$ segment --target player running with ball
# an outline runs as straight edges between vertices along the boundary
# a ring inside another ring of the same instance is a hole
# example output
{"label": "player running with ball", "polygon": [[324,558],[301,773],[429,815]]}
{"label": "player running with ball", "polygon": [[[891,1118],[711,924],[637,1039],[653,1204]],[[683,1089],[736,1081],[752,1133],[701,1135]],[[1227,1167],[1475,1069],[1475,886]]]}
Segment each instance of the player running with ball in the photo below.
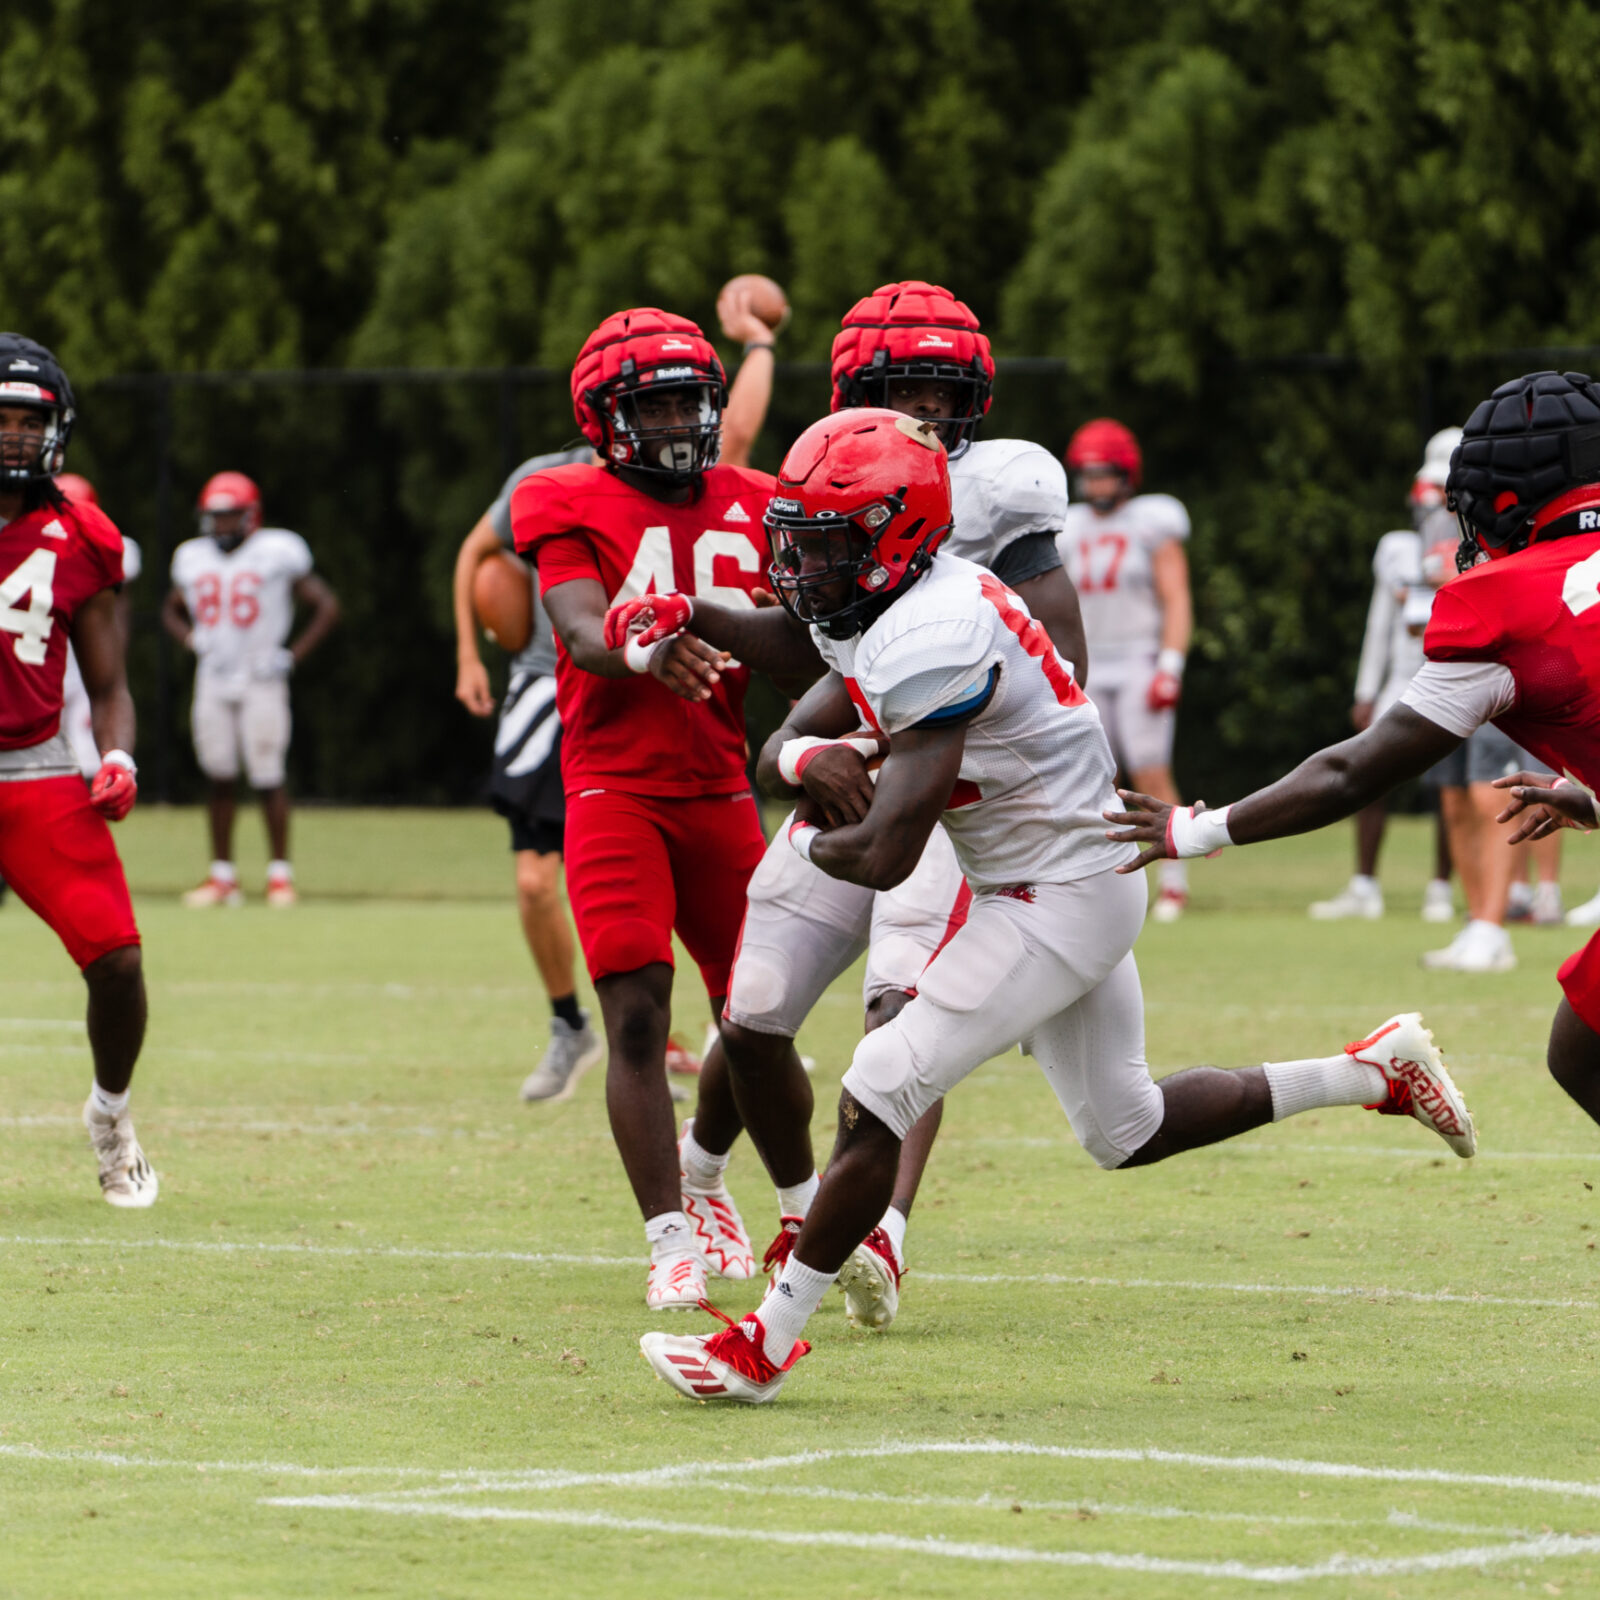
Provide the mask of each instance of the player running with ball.
{"label": "player running with ball", "polygon": [[[98,1161],[102,1194],[115,1207],[146,1208],[157,1199],[158,1181],[140,1146],[129,1113],[129,1087],[147,1023],[139,936],[121,863],[105,822],[125,817],[135,801],[134,708],[126,683],[123,636],[116,599],[124,577],[123,537],[95,504],[65,499],[55,484],[76,415],[70,384],[49,350],[14,333],[0,334],[0,876],[54,930],[83,973],[88,991],[87,1025],[95,1079],[82,1115]],[[98,772],[87,787],[61,723],[68,640],[78,660],[101,758]]]}
{"label": "player running with ball", "polygon": [[[1038,1061],[1082,1145],[1103,1168],[1144,1165],[1313,1107],[1352,1104],[1413,1113],[1465,1156],[1474,1150],[1472,1123],[1417,1016],[1400,1016],[1336,1055],[1229,1071],[1197,1066],[1154,1083],[1144,1057],[1142,994],[1131,948],[1145,918],[1144,884],[1120,870],[1135,862],[1129,845],[1107,839],[1100,813],[1114,801],[1112,758],[1097,713],[1024,603],[988,570],[941,550],[952,519],[948,463],[933,426],[886,410],[841,412],[807,429],[785,459],[767,521],[777,548],[772,583],[793,617],[660,601],[658,620],[637,636],[637,648],[689,616],[698,635],[756,665],[783,663],[799,623],[844,683],[852,713],[838,716],[834,737],[857,736],[859,721],[889,749],[861,819],[834,826],[807,789],[787,833],[791,847],[834,877],[882,890],[909,876],[941,816],[973,896],[967,920],[921,976],[917,994],[892,1021],[863,1038],[842,1083],[837,1146],[810,1210],[758,1311],[710,1336],[645,1335],[640,1345],[657,1374],[691,1399],[771,1400],[807,1346],[800,1333],[846,1261],[879,1219],[893,1189],[902,1140],[929,1107],[981,1064],[1018,1042]],[[738,1083],[747,1128],[762,1151],[795,1113],[776,1095]]]}

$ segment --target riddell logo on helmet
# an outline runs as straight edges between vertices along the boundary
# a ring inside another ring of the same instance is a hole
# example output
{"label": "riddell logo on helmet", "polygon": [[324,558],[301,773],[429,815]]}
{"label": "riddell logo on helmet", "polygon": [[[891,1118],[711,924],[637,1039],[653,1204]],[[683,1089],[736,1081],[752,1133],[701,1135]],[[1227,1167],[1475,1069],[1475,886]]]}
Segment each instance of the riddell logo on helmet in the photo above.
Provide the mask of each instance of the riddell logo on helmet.
{"label": "riddell logo on helmet", "polygon": [[1578,518],[1578,531],[1589,531],[1600,529],[1600,511],[1592,510],[1580,511]]}
{"label": "riddell logo on helmet", "polygon": [[656,383],[695,377],[695,369],[689,366],[674,367],[657,369],[648,375],[648,381]]}
{"label": "riddell logo on helmet", "polygon": [[937,334],[929,333],[919,340],[916,349],[928,348],[955,349],[954,342],[943,338]]}

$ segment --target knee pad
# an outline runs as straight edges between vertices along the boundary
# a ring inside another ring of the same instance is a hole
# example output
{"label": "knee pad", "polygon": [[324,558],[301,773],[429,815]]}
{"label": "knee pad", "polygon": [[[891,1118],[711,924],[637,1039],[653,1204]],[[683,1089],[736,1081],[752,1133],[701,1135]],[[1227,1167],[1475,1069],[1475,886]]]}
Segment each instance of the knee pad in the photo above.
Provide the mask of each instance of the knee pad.
{"label": "knee pad", "polygon": [[753,1032],[794,1037],[800,1019],[791,1020],[785,1003],[789,987],[789,962],[783,952],[765,947],[754,948],[746,944],[740,950],[732,970],[724,1014],[728,1020]]}
{"label": "knee pad", "polygon": [[842,1087],[890,1128],[902,1140],[927,1106],[919,1104],[916,1064],[911,1045],[903,1030],[893,1022],[864,1036],[856,1047],[851,1064],[842,1081]]}

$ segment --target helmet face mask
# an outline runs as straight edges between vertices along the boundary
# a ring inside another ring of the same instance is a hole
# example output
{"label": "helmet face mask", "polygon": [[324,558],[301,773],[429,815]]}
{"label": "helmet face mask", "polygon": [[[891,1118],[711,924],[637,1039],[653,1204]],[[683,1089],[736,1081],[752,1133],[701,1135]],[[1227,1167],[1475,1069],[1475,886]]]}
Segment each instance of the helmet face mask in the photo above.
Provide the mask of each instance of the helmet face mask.
{"label": "helmet face mask", "polygon": [[981,375],[969,369],[931,361],[884,362],[858,373],[851,390],[862,397],[853,404],[892,410],[923,420],[933,420],[946,451],[953,456],[971,442],[985,413],[988,387]]}
{"label": "helmet face mask", "polygon": [[50,350],[16,333],[0,333],[0,491],[17,492],[48,483],[62,468],[75,417],[74,401],[70,384]]}
{"label": "helmet face mask", "polygon": [[202,489],[197,502],[197,525],[202,537],[210,538],[226,553],[231,553],[258,529],[261,523],[261,495],[257,484],[241,472],[226,471],[214,475]]}
{"label": "helmet face mask", "polygon": [[625,387],[620,383],[610,386],[601,403],[610,425],[611,447],[605,454],[614,464],[636,471],[659,474],[676,483],[688,483],[714,465],[720,453],[722,386],[714,381],[668,382]]}

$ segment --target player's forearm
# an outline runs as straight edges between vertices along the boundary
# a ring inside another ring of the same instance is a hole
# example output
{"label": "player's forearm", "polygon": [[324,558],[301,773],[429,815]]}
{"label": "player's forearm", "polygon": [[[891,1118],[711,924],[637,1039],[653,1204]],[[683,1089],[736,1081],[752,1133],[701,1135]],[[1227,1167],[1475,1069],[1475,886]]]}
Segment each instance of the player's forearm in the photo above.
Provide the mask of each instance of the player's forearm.
{"label": "player's forearm", "polygon": [[187,647],[193,631],[192,622],[180,598],[170,593],[162,605],[161,618],[162,626],[172,638],[181,645]]}
{"label": "player's forearm", "polygon": [[862,823],[835,828],[818,835],[813,841],[809,859],[829,875],[874,890],[891,889],[909,877],[919,861],[931,828],[919,834],[903,819],[875,823],[871,810]]}
{"label": "player's forearm", "polygon": [[103,753],[113,750],[121,750],[132,755],[136,739],[136,714],[133,700],[124,677],[112,687],[90,695],[91,726],[97,748]]}
{"label": "player's forearm", "polygon": [[775,353],[770,344],[759,343],[748,347],[730,387],[723,415],[721,460],[728,465],[747,466],[753,446],[764,422],[771,399],[775,366]]}
{"label": "player's forearm", "polygon": [[1181,585],[1175,585],[1171,593],[1163,597],[1160,647],[1162,651],[1173,650],[1186,655],[1192,639],[1193,625],[1193,610],[1189,587],[1186,581]]}
{"label": "player's forearm", "polygon": [[799,787],[788,783],[779,769],[779,757],[783,744],[792,739],[806,737],[841,738],[856,730],[861,724],[860,713],[850,699],[839,673],[831,672],[810,688],[792,708],[784,722],[764,744],[757,761],[757,781],[762,791],[775,797],[791,797],[800,792]]}
{"label": "player's forearm", "polygon": [[329,599],[319,605],[304,630],[289,646],[297,664],[303,661],[322,644],[337,624],[340,616],[339,603],[329,595]]}
{"label": "player's forearm", "polygon": [[808,630],[780,607],[736,611],[711,602],[696,600],[687,630],[715,648],[726,651],[745,666],[779,677],[815,677],[826,669]]}

